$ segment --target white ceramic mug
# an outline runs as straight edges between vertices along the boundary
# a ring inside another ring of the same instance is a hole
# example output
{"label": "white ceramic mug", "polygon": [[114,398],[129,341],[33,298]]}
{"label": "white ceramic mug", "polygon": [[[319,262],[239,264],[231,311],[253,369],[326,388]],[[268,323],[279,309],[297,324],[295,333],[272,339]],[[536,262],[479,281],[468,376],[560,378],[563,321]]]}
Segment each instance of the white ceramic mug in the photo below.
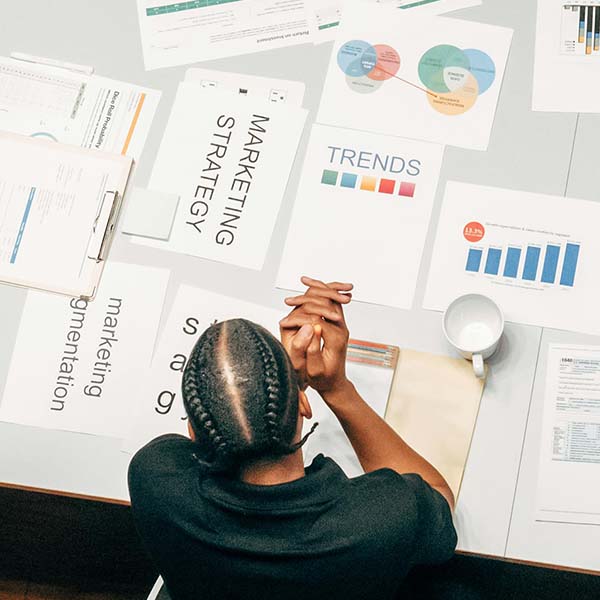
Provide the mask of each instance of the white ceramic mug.
{"label": "white ceramic mug", "polygon": [[443,330],[447,339],[458,351],[465,358],[472,361],[475,375],[480,378],[485,377],[484,360],[490,357],[495,352],[504,329],[504,320],[502,312],[496,303],[486,296],[478,294],[467,294],[457,298],[447,308],[443,318]]}

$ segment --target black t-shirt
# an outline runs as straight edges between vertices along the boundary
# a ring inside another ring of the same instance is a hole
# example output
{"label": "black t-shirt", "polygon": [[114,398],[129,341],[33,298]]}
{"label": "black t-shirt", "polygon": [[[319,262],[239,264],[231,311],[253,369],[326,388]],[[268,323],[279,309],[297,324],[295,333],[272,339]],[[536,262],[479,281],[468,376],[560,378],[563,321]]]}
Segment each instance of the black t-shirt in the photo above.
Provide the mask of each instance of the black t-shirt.
{"label": "black t-shirt", "polygon": [[129,469],[129,485],[134,516],[138,530],[174,600],[250,599],[307,600],[356,600],[393,598],[408,570],[415,564],[441,562],[450,558],[456,545],[456,535],[447,501],[417,475],[400,475],[389,469],[382,469],[350,480],[333,460],[319,455],[306,470],[305,478],[273,486],[254,485],[204,471],[194,457],[194,443],[179,435],[165,435],[154,440],[135,455]]}

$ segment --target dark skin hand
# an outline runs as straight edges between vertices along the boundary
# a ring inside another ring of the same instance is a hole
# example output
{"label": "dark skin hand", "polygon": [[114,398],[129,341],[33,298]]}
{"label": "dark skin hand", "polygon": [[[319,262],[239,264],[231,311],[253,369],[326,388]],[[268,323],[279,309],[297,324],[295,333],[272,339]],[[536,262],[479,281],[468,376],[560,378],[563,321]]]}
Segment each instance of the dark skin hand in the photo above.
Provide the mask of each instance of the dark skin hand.
{"label": "dark skin hand", "polygon": [[309,287],[305,294],[285,299],[286,305],[294,307],[290,314],[280,322],[280,328],[282,343],[290,355],[295,368],[302,382],[311,386],[321,394],[346,382],[345,363],[349,333],[341,306],[350,303],[352,296],[350,292],[354,288],[351,284],[336,282],[327,284],[308,277],[302,277],[301,282]]}
{"label": "dark skin hand", "polygon": [[314,388],[336,416],[347,435],[365,472],[369,472],[383,468],[389,468],[399,473],[417,473],[446,499],[450,506],[454,508],[454,497],[442,475],[426,460],[416,452],[366,403],[346,376],[345,365],[349,333],[342,308],[351,301],[352,284],[336,282],[327,284],[304,276],[302,281],[308,288],[305,294],[286,299],[286,304],[294,307],[291,313],[280,322],[281,338],[302,384]]}

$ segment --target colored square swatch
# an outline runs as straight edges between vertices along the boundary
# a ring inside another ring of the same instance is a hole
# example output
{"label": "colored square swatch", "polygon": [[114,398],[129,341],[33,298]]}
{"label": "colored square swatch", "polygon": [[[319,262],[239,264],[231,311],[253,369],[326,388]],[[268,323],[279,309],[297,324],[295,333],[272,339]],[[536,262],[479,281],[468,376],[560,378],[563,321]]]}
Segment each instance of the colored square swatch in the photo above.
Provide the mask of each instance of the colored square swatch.
{"label": "colored square swatch", "polygon": [[399,192],[400,197],[401,196],[412,197],[414,196],[415,185],[414,183],[406,182],[401,182]]}
{"label": "colored square swatch", "polygon": [[393,194],[395,185],[395,180],[383,179],[381,179],[379,186],[379,193]]}
{"label": "colored square swatch", "polygon": [[327,170],[323,170],[321,181],[322,184],[331,185],[336,185],[337,181],[338,173],[337,171]]}
{"label": "colored square swatch", "polygon": [[340,186],[341,184],[341,187],[351,188],[355,188],[356,187],[357,175],[349,173],[343,173],[342,176]]}
{"label": "colored square swatch", "polygon": [[360,188],[361,190],[370,191],[375,191],[376,187],[377,180],[375,177],[367,176],[363,176],[362,179]]}

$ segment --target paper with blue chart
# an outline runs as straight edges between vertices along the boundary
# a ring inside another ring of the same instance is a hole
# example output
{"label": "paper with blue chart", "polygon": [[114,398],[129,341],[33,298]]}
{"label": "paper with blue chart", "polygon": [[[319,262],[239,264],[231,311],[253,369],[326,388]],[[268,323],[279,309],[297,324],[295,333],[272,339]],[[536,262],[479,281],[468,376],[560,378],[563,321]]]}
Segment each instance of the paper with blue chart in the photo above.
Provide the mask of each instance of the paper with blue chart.
{"label": "paper with blue chart", "polygon": [[347,3],[331,57],[317,121],[326,124],[418,139],[479,150],[487,150],[513,31],[505,28],[444,17],[419,15],[413,11],[403,11],[387,6],[366,5],[358,3]]}
{"label": "paper with blue chart", "polygon": [[481,293],[493,298],[500,306],[507,320],[527,324],[600,335],[600,317],[598,312],[600,289],[597,284],[597,266],[600,259],[600,241],[596,224],[600,222],[600,204],[595,202],[448,181],[438,227],[424,303],[426,309],[444,310],[455,297],[468,293]]}
{"label": "paper with blue chart", "polygon": [[600,2],[596,0],[580,0],[576,2],[569,0],[540,0],[537,4],[537,16],[532,101],[532,109],[536,111],[598,113],[600,109],[598,101],[600,68]]}
{"label": "paper with blue chart", "polygon": [[319,125],[314,125],[311,135],[277,280],[277,287],[298,290],[300,278],[304,273],[328,281],[334,280],[349,281],[356,285],[353,292],[355,300],[407,309],[411,308],[444,150],[443,146],[422,142]]}

